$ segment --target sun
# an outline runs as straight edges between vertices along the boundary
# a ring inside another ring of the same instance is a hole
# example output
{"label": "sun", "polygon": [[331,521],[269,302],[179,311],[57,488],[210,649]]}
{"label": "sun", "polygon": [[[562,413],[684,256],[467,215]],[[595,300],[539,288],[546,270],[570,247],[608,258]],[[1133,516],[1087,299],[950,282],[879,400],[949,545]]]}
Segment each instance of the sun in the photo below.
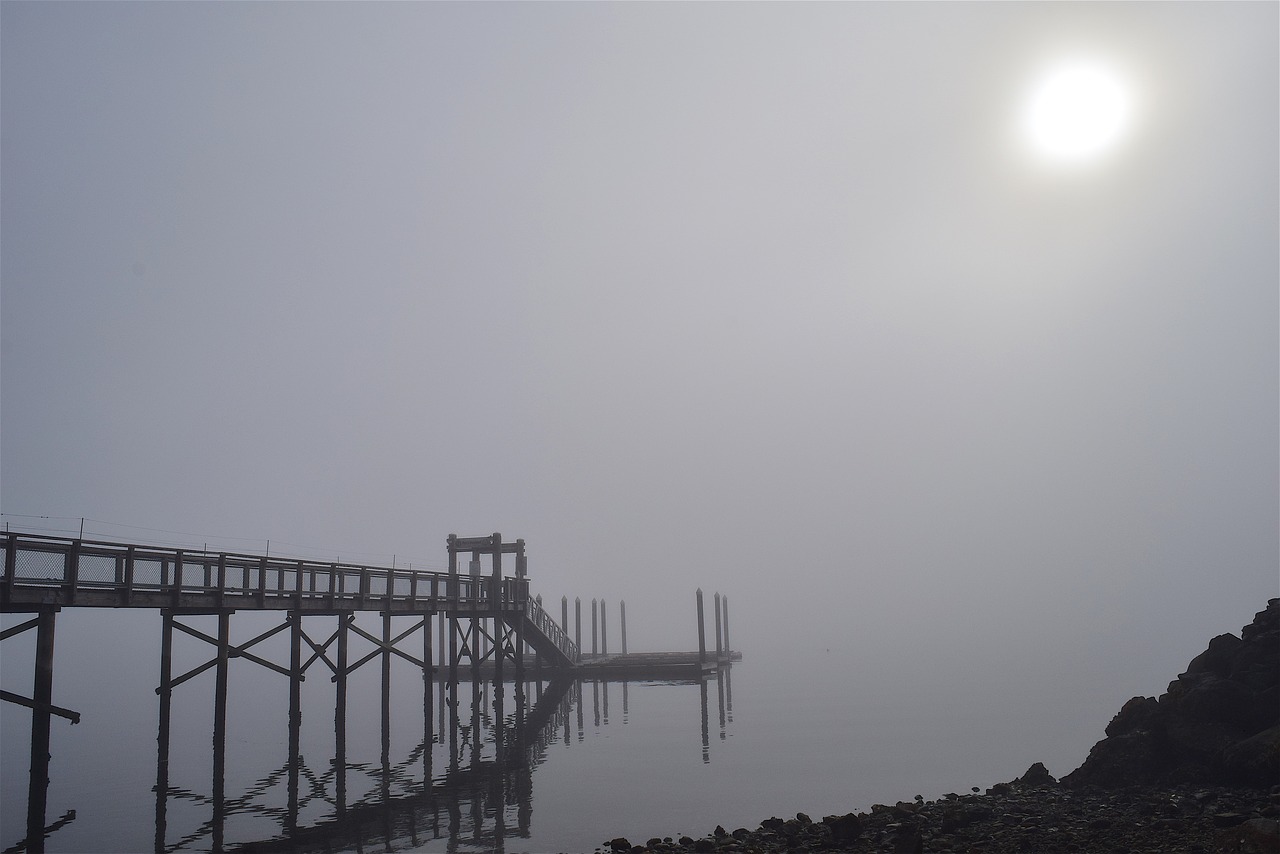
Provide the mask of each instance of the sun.
{"label": "sun", "polygon": [[1081,61],[1056,66],[1033,86],[1024,108],[1022,129],[1028,141],[1039,154],[1056,161],[1075,162],[1091,160],[1111,149],[1122,139],[1129,127],[1131,114],[1131,96],[1121,76],[1106,65],[1093,61]]}

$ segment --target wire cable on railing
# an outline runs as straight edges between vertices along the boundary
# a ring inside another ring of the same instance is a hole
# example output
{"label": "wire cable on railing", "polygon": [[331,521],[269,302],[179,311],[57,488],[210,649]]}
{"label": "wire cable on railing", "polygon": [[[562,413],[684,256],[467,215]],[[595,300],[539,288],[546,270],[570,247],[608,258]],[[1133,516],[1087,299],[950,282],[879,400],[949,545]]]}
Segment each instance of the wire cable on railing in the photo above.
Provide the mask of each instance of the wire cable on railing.
{"label": "wire cable on railing", "polygon": [[[228,551],[218,545],[226,542],[247,543],[262,543],[271,557],[369,564],[380,562],[389,564],[395,568],[416,569],[423,571],[444,571],[444,566],[440,561],[415,557],[407,559],[398,553],[363,552],[354,550],[339,550],[306,544],[275,541],[275,546],[288,546],[297,551],[271,550],[272,539],[264,538],[237,537],[134,525],[86,517],[72,517],[47,514],[26,514],[0,513],[0,518],[19,520],[62,520],[79,524],[79,526],[42,526],[23,522],[22,527],[32,533],[78,535],[83,540],[86,523],[124,529],[189,538],[183,540],[161,537],[145,537],[146,544],[176,548],[188,548],[206,553]],[[105,537],[121,536],[108,531],[96,534]],[[6,521],[6,531],[10,524]],[[238,545],[237,550],[245,548]]]}

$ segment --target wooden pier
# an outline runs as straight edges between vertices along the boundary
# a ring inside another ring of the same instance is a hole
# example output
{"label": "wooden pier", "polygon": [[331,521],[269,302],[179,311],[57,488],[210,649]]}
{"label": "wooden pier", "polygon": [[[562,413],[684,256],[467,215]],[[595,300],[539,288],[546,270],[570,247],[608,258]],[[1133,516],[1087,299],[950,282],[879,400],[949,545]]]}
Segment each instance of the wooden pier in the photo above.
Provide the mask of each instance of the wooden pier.
{"label": "wooden pier", "polygon": [[[504,541],[501,535],[448,538],[448,572],[439,572],[291,559],[276,556],[161,548],[152,545],[94,541],[10,531],[1,534],[0,613],[29,613],[33,619],[0,631],[0,641],[34,629],[36,634],[33,693],[29,698],[0,690],[0,699],[33,709],[26,851],[38,854],[52,828],[45,823],[51,716],[79,722],[79,712],[52,705],[54,626],[61,608],[152,609],[162,615],[157,797],[170,790],[167,775],[172,690],[205,671],[214,670],[214,780],[222,780],[226,731],[228,667],[239,658],[289,678],[291,752],[296,750],[301,715],[300,684],[313,666],[323,666],[336,686],[338,745],[345,744],[346,683],[350,674],[369,662],[381,662],[384,735],[389,717],[390,658],[406,659],[421,669],[428,703],[438,684],[456,700],[459,682],[471,682],[476,693],[482,682],[527,684],[533,679],[612,681],[676,680],[702,683],[705,707],[706,678],[742,656],[730,650],[727,597],[714,596],[714,648],[707,646],[702,590],[696,592],[697,652],[637,653],[627,650],[625,603],[619,602],[621,652],[609,653],[605,601],[591,600],[590,653],[583,647],[582,600],[575,600],[573,634],[569,630],[568,598],[562,597],[559,624],[543,609],[541,597],[530,597],[524,540]],[[282,612],[281,623],[253,638],[232,643],[230,618],[238,611]],[[209,644],[211,658],[184,673],[173,674],[172,653],[175,631]],[[271,661],[254,650],[260,642],[287,631],[290,652],[288,664]],[[381,633],[364,630],[354,620],[363,611],[381,615]],[[353,660],[352,642],[361,639],[373,650]],[[211,615],[218,621],[211,634],[192,623]],[[157,850],[164,850],[162,808],[158,803]],[[510,559],[515,575],[503,575],[504,557]]]}

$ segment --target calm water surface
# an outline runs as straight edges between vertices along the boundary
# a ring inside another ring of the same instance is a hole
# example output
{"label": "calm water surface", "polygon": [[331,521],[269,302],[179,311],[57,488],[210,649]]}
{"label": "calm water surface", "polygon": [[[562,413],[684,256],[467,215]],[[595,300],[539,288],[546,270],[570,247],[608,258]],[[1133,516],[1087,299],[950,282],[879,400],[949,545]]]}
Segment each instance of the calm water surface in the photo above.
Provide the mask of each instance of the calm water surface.
{"label": "calm water surface", "polygon": [[[881,801],[931,797],[1011,778],[1039,759],[1061,774],[1082,760],[1088,742],[1051,754],[1029,746],[1041,731],[1063,725],[1052,703],[1033,708],[874,676],[856,653],[784,655],[746,649],[744,661],[702,684],[640,683],[527,684],[523,704],[514,685],[458,685],[456,724],[444,691],[433,687],[427,724],[422,679],[413,665],[396,659],[392,669],[389,731],[384,754],[379,667],[376,661],[353,674],[349,687],[344,769],[336,764],[334,685],[318,667],[303,685],[296,815],[291,812],[287,679],[243,660],[232,661],[221,809],[214,771],[212,670],[174,689],[167,797],[157,798],[158,654],[145,634],[99,632],[123,625],[118,617],[81,634],[60,629],[54,701],[84,714],[80,726],[54,719],[47,823],[63,822],[44,842],[48,852],[234,851],[284,836],[292,826],[313,850],[385,850],[389,820],[394,851],[591,851],[617,835],[640,843],[653,836],[704,835],[717,825],[754,827],[770,815],[845,813]],[[26,834],[29,711],[6,704],[0,712],[3,758],[0,846],[18,851]],[[5,689],[26,694],[22,679],[31,659],[20,646],[4,647]],[[175,651],[175,675],[200,663],[208,654],[196,642]],[[331,831],[340,805],[364,837]],[[288,661],[277,646],[268,659]],[[291,850],[285,845],[249,850]]]}

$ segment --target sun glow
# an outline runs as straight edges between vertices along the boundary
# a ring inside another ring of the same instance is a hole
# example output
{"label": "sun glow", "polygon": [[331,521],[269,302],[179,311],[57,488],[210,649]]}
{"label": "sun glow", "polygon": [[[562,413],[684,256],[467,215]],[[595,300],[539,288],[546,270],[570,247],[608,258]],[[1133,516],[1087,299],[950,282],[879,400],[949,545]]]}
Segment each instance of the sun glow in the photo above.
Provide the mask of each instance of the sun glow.
{"label": "sun glow", "polygon": [[1092,159],[1110,149],[1122,138],[1130,123],[1131,101],[1127,88],[1115,72],[1096,62],[1079,62],[1054,68],[1032,88],[1023,116],[1023,132],[1036,151],[1051,159],[1061,161],[1080,161]]}

